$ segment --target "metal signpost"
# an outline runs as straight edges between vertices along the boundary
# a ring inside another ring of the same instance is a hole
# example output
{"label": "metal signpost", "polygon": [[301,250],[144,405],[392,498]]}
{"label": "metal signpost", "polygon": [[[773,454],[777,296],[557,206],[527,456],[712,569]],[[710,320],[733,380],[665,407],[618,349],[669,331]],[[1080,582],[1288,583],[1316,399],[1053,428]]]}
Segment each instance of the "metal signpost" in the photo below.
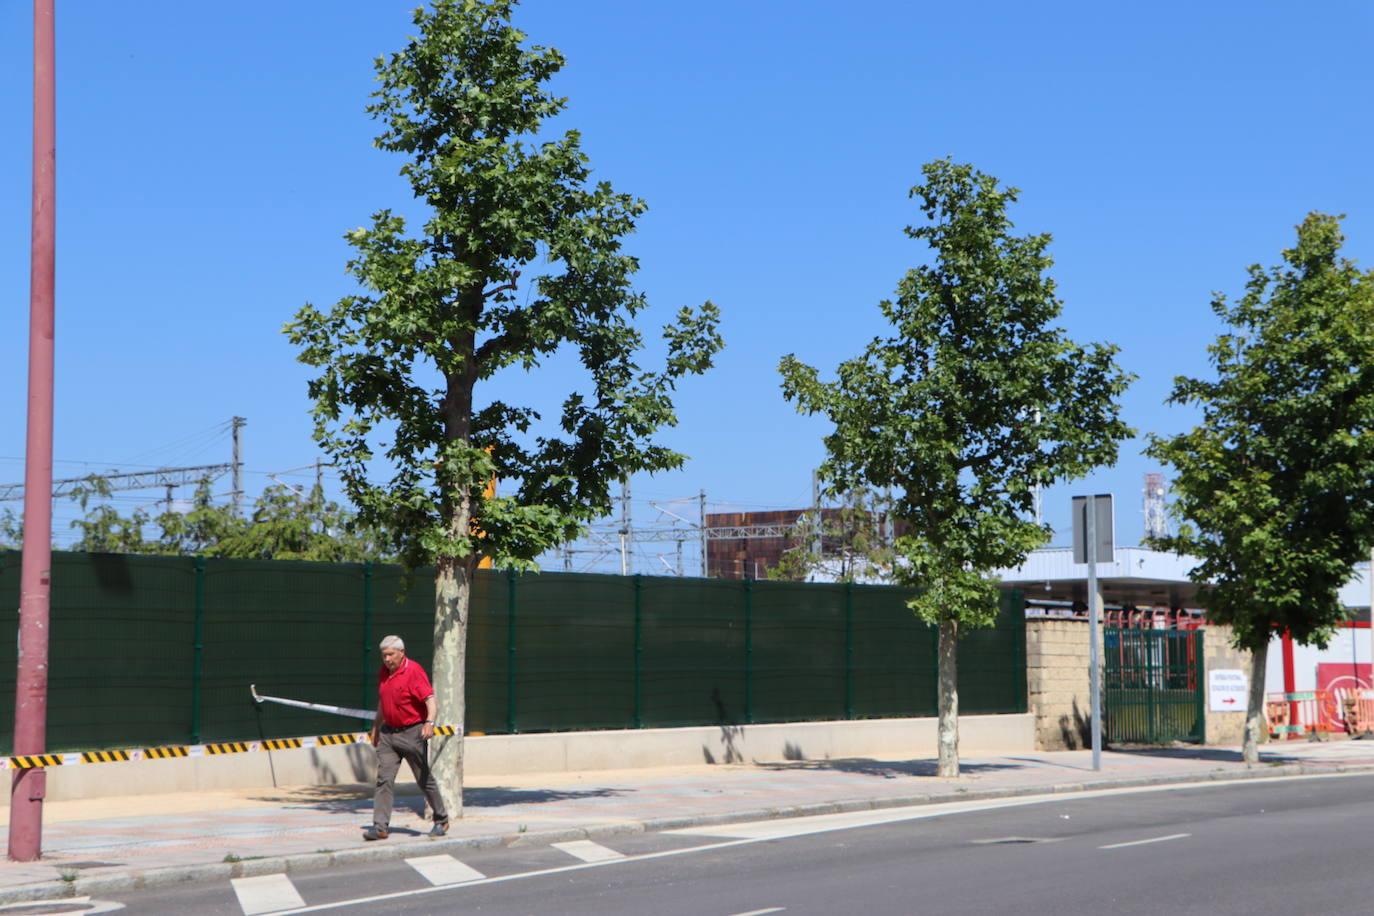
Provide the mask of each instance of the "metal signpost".
{"label": "metal signpost", "polygon": [[1101,620],[1102,604],[1098,581],[1097,563],[1101,557],[1114,558],[1113,517],[1112,495],[1100,494],[1091,497],[1073,497],[1072,504],[1074,562],[1087,564],[1087,584],[1090,630],[1090,657],[1091,735],[1093,770],[1101,770],[1102,723],[1101,718]]}

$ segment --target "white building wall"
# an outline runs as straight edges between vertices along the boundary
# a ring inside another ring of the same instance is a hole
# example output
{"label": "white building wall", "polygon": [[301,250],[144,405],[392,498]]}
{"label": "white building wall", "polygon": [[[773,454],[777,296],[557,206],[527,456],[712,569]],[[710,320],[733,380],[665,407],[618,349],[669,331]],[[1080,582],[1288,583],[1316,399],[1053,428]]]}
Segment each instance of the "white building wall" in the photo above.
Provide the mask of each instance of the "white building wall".
{"label": "white building wall", "polygon": [[[1341,628],[1325,649],[1294,644],[1294,689],[1298,691],[1309,691],[1317,688],[1317,667],[1320,663],[1359,664],[1369,665],[1371,658],[1371,630],[1366,628]],[[1283,674],[1283,639],[1276,636],[1271,642],[1266,662],[1266,692],[1276,693],[1284,691]]]}

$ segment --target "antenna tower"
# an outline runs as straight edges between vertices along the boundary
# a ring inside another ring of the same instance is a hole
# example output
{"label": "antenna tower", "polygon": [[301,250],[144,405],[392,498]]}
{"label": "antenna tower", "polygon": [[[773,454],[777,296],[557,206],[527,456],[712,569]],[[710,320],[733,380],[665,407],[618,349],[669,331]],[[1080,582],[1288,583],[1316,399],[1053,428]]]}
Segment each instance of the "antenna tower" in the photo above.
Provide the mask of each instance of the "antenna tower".
{"label": "antenna tower", "polygon": [[1149,472],[1144,475],[1145,482],[1143,491],[1144,533],[1146,539],[1167,537],[1170,533],[1166,508],[1166,498],[1167,490],[1163,473]]}

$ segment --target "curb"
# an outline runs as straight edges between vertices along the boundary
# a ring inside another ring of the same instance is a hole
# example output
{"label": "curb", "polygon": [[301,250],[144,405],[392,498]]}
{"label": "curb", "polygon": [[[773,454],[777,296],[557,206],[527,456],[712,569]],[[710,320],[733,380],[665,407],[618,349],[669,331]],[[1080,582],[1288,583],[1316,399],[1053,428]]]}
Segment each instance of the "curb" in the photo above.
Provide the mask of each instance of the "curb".
{"label": "curb", "polygon": [[0,887],[0,905],[115,893],[235,878],[306,871],[365,863],[401,860],[421,852],[430,855],[477,849],[538,846],[581,839],[596,839],[694,827],[977,800],[1074,793],[1099,790],[1349,773],[1374,773],[1374,764],[1330,765],[1286,764],[1234,771],[1216,770],[1206,773],[1106,779],[1089,783],[1062,783],[1028,787],[955,790],[916,795],[823,802],[704,815],[685,815],[528,832],[511,832],[470,837],[435,839],[388,846],[371,846],[325,853],[300,854],[202,865],[133,870],[65,881],[52,881]]}

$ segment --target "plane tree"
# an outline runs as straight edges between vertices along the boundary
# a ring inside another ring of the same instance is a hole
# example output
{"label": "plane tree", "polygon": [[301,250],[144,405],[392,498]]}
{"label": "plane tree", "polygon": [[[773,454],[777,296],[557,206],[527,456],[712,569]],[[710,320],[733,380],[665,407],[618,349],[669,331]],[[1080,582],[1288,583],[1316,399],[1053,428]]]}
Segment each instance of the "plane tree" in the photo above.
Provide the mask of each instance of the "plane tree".
{"label": "plane tree", "polygon": [[[714,305],[681,309],[664,328],[659,360],[647,366],[644,337],[634,321],[649,303],[633,283],[638,263],[622,244],[646,208],[644,202],[594,179],[577,130],[554,128],[566,102],[547,85],[565,63],[558,50],[531,44],[511,23],[513,0],[438,0],[414,15],[416,34],[401,51],[375,61],[379,86],[367,111],[382,125],[375,146],[400,155],[420,219],[413,231],[401,214],[385,208],[345,237],[354,252],[347,266],[359,289],[325,310],[305,305],[286,329],[301,361],[317,370],[309,384],[317,440],[331,457],[361,520],[389,533],[407,566],[435,565],[434,683],[444,721],[462,725],[468,613],[476,569],[484,557],[500,568],[529,569],[544,550],[572,539],[593,520],[611,511],[610,486],[631,474],[677,468],[685,457],[660,442],[660,430],[677,422],[672,397],[679,380],[707,369],[721,344]],[[438,743],[434,770],[450,812],[462,813],[462,738]],[[500,381],[514,372],[538,372],[557,366],[538,387],[556,406],[513,402]]]}
{"label": "plane tree", "polygon": [[1252,653],[1243,759],[1258,763],[1258,743],[1265,733],[1264,685],[1269,639],[1285,631],[1302,644],[1326,645],[1345,612],[1337,594],[1374,543],[1374,272],[1364,272],[1341,254],[1344,239],[1339,217],[1313,212],[1297,228],[1296,244],[1282,252],[1283,263],[1270,269],[1252,264],[1243,295],[1234,303],[1217,293],[1210,306],[1226,328],[1207,349],[1215,378],[1176,377],[1169,402],[1198,408],[1202,420],[1190,430],[1173,436],[1152,435],[1146,453],[1172,467],[1171,510],[1181,521],[1177,535],[1155,540],[1158,546],[1199,559],[1190,572],[1210,621],[1231,627],[1236,645]]}
{"label": "plane tree", "polygon": [[858,356],[840,363],[834,381],[822,381],[818,371],[790,354],[780,362],[784,393],[803,413],[823,415],[833,424],[820,473],[832,495],[869,488],[892,494],[891,514],[900,531],[890,569],[894,581],[922,589],[910,604],[916,615],[939,628],[939,774],[958,776],[957,642],[961,628],[989,626],[996,617],[1000,597],[992,569],[1017,566],[1049,537],[1049,529],[1031,518],[1034,487],[1078,477],[1117,458],[1119,441],[1133,433],[1120,419],[1119,398],[1131,379],[1115,365],[1114,346],[1076,344],[1055,323],[1062,308],[1050,270],[1049,234],[1014,236],[1007,210],[1019,193],[969,165],[942,159],[923,165],[924,182],[911,190],[929,223],[905,229],[908,236],[929,246],[930,262],[909,270],[880,310],[890,327]]}

